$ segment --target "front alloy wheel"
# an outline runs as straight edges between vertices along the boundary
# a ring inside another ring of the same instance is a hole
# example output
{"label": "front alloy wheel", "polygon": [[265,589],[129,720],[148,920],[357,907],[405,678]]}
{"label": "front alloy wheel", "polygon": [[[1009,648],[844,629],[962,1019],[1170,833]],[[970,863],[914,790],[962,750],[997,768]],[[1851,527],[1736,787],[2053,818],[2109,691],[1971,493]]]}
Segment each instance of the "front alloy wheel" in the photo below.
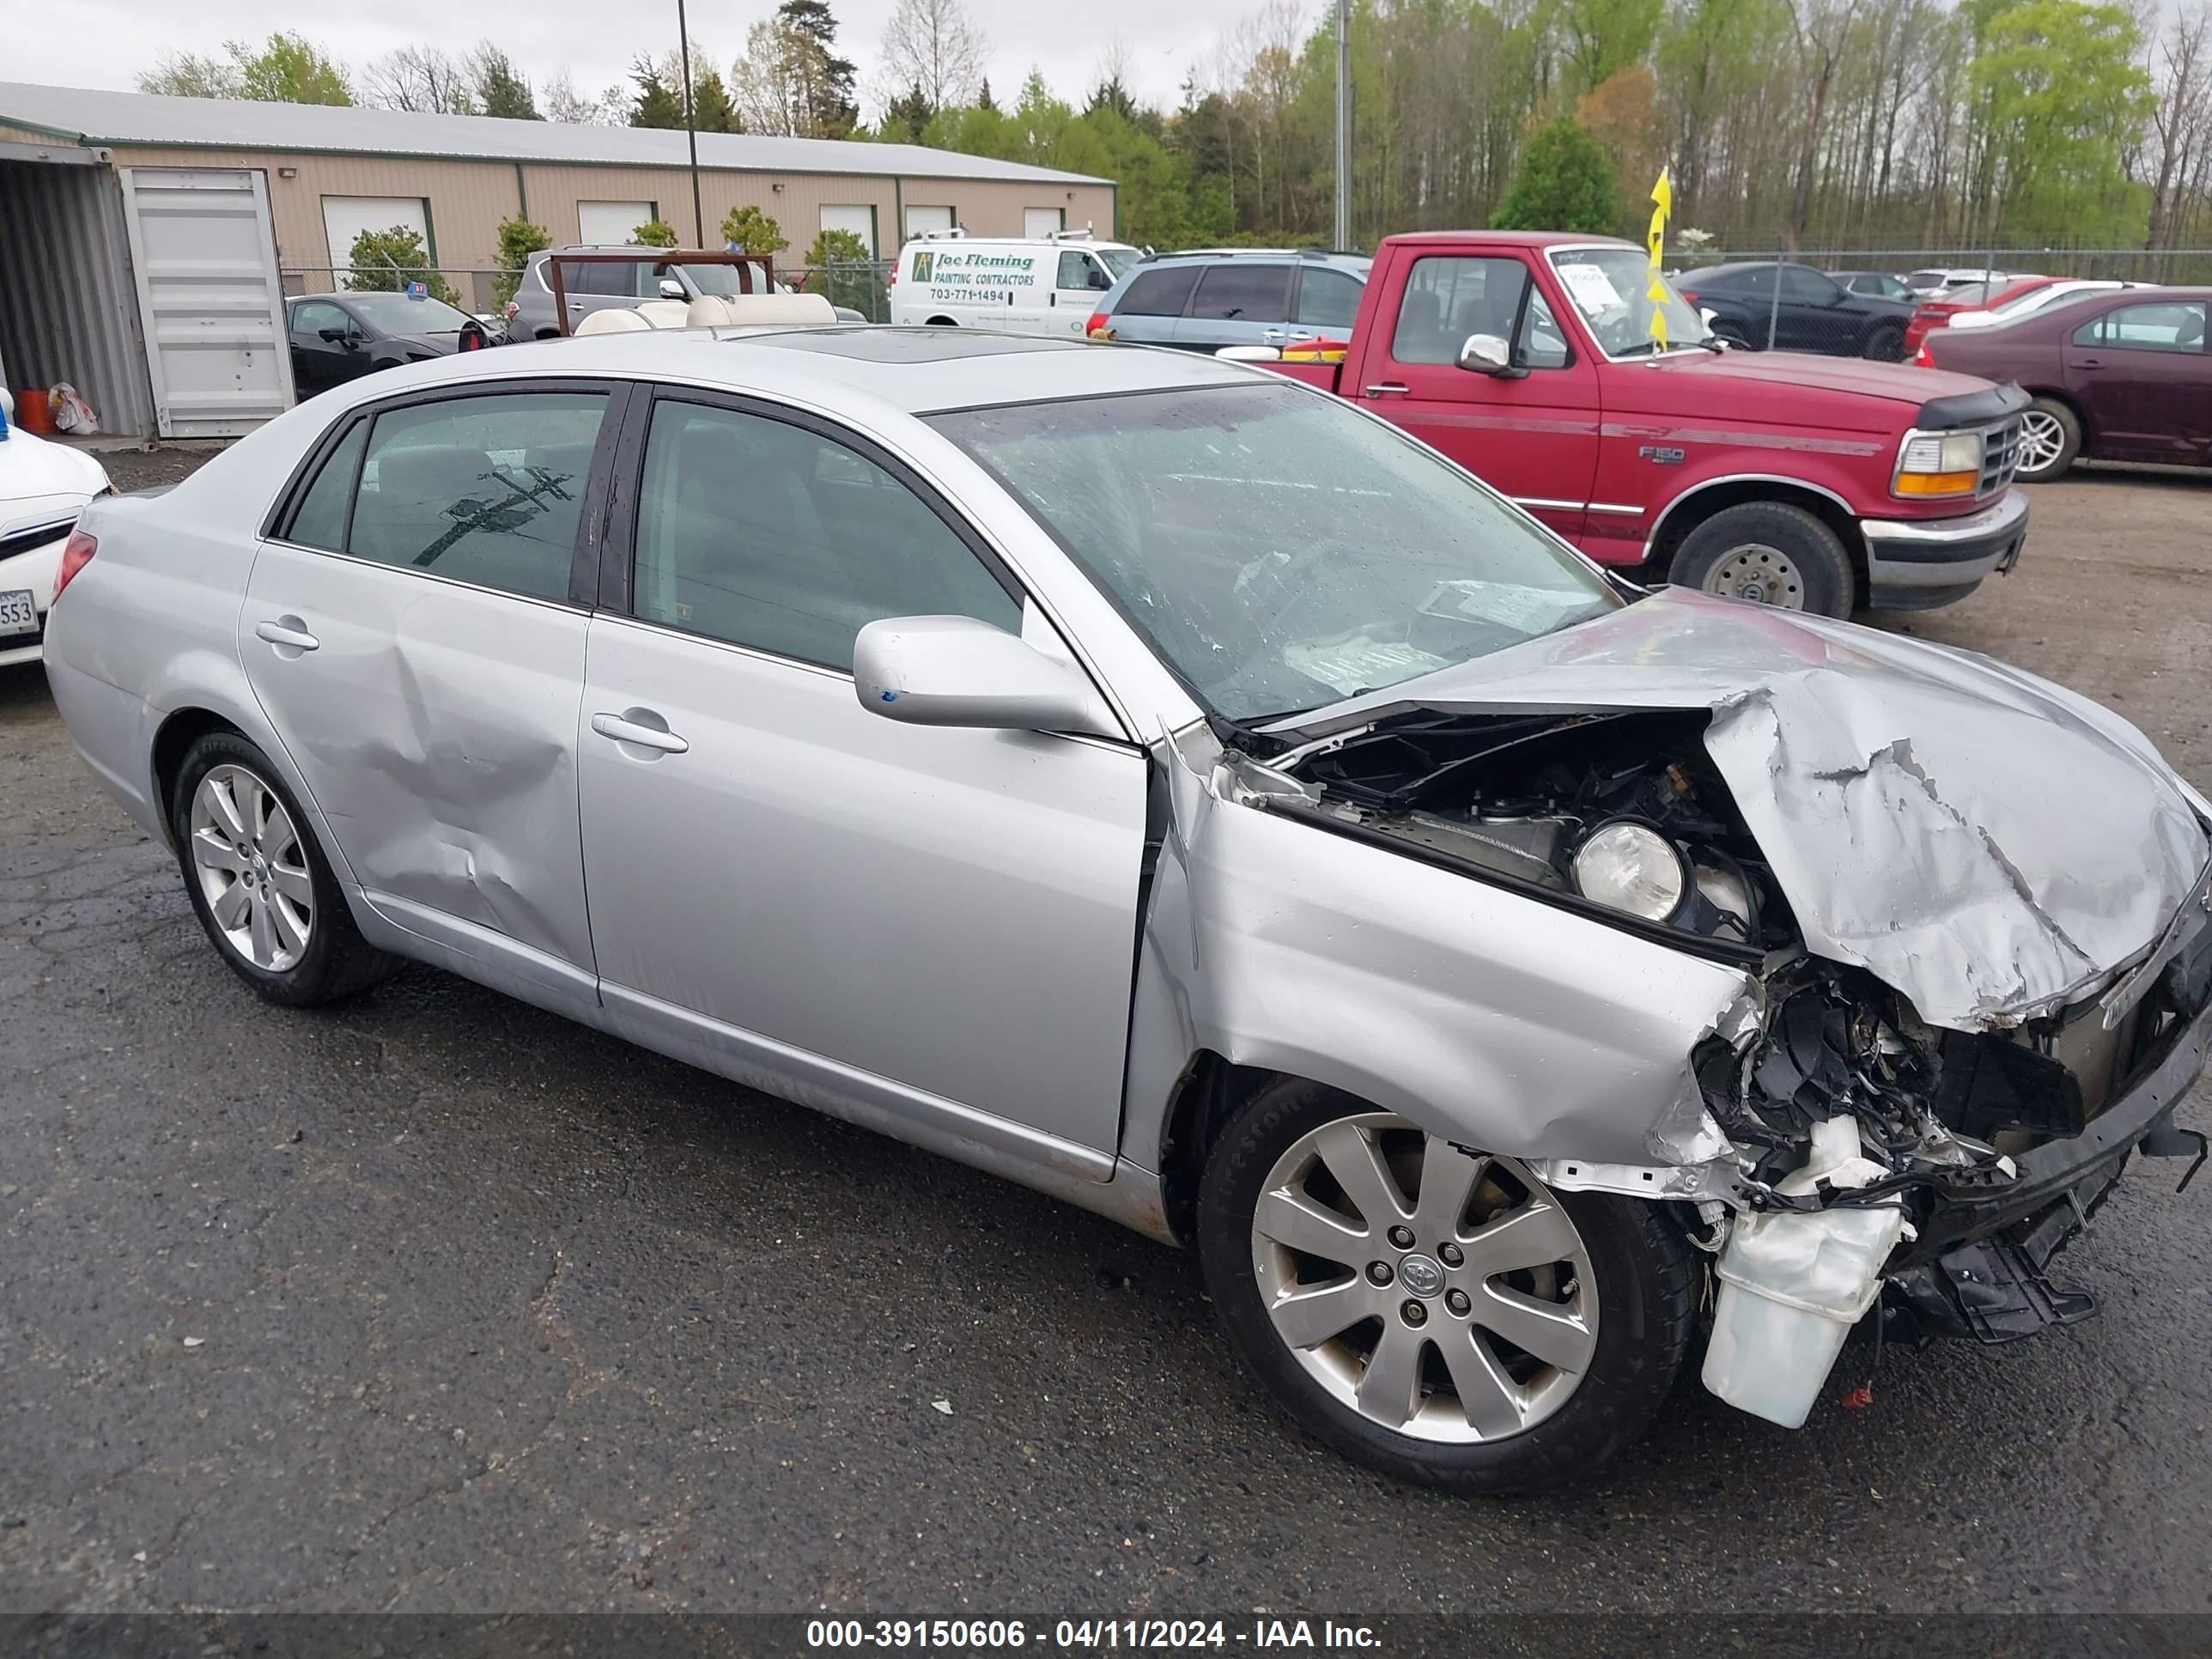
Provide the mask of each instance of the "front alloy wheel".
{"label": "front alloy wheel", "polygon": [[1342,1118],[1298,1137],[1278,1158],[1264,1182],[1251,1229],[1255,1280],[1275,1332],[1308,1375],[1341,1404],[1377,1425],[1447,1444],[1504,1439],[1547,1419],[1573,1395],[1595,1352],[1599,1310],[1586,1247],[1574,1224],[1547,1190],[1514,1160],[1474,1156],[1385,1114]]}
{"label": "front alloy wheel", "polygon": [[1700,1268],[1678,1227],[1658,1203],[1552,1190],[1523,1163],[1466,1147],[1316,1084],[1285,1078],[1260,1090],[1224,1130],[1208,1158],[1200,1191],[1197,1243],[1215,1306],[1248,1369],[1303,1426],[1348,1457],[1397,1477],[1468,1493],[1526,1491],[1554,1485],[1591,1471],[1643,1432],[1674,1382],[1693,1328]]}

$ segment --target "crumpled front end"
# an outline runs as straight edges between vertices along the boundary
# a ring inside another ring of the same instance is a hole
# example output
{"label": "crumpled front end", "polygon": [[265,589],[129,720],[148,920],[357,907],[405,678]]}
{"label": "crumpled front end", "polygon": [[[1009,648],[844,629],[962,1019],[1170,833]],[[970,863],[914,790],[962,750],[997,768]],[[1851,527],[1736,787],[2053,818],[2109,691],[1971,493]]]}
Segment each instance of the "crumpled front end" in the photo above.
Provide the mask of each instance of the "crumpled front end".
{"label": "crumpled front end", "polygon": [[[2171,1126],[2172,1110],[2202,1069],[2212,1021],[2212,881],[2203,804],[2125,721],[1999,664],[1843,625],[1667,592],[1597,622],[1329,710],[1293,732],[1248,805],[1534,901],[1595,978],[1605,957],[1663,941],[1684,975],[1727,969],[1742,988],[1690,1042],[1695,1099],[1664,1112],[1626,1079],[1613,1112],[1644,1151],[1577,1119],[1583,1135],[1512,1136],[1547,1120],[1547,1078],[1531,1066],[1480,1126],[1464,1126],[1448,1091],[1400,1107],[1433,1133],[1468,1133],[1468,1145],[1522,1157],[1552,1186],[1668,1200],[1713,1262],[1717,1327],[1707,1382],[1725,1398],[1785,1424],[1802,1421],[1848,1329],[1876,1306],[1910,1331],[2005,1340],[2089,1310],[2044,1273],[2134,1153],[2198,1157],[2202,1139]],[[1583,1066],[1604,1018],[1588,1006],[1549,1030],[1560,1073]],[[1605,945],[1577,931],[1595,918],[1613,931]],[[1602,995],[1633,1006],[1635,989],[1608,982]]]}

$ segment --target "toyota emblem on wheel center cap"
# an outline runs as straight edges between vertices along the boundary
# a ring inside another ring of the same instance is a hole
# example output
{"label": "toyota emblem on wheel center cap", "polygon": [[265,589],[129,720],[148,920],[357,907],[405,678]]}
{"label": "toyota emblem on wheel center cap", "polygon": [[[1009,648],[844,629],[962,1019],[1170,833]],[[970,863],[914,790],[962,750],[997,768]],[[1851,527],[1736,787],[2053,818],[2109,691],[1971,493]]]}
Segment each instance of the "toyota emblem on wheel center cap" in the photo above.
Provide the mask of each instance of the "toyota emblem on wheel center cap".
{"label": "toyota emblem on wheel center cap", "polygon": [[1403,1258],[1399,1266],[1399,1275],[1404,1288],[1420,1298],[1434,1297],[1443,1287],[1444,1272],[1441,1265],[1432,1257],[1420,1254],[1412,1254]]}

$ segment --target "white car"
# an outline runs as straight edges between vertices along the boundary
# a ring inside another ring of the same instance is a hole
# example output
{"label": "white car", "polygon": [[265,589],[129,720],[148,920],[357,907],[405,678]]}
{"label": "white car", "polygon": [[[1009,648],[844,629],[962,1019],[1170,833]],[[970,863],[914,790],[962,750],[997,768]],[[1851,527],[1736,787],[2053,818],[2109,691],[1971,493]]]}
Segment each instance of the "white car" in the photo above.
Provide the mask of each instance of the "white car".
{"label": "white car", "polygon": [[1944,320],[1944,327],[1969,331],[2001,325],[2036,313],[2053,304],[2066,302],[2086,294],[2142,285],[2116,280],[2070,279],[2058,282],[2029,291],[1996,307],[1955,313]]}
{"label": "white car", "polygon": [[0,388],[0,666],[38,660],[41,653],[45,622],[64,548],[79,515],[93,498],[111,488],[103,466],[88,453],[29,434],[15,425],[12,396]]}
{"label": "white car", "polygon": [[1088,229],[1042,240],[975,238],[959,231],[932,234],[908,242],[901,249],[890,286],[890,319],[893,324],[977,326],[1000,331],[1081,339],[1097,302],[1145,254],[1134,246],[1095,240]]}

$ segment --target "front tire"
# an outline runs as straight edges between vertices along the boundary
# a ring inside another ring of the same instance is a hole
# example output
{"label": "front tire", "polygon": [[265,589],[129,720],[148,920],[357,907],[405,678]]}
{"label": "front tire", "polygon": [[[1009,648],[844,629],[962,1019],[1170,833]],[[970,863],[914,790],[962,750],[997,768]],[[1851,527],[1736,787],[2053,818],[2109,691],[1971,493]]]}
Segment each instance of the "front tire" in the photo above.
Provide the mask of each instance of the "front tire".
{"label": "front tire", "polygon": [[303,814],[262,750],[234,732],[219,731],[203,735],[185,754],[172,795],[171,818],[179,864],[191,905],[222,959],[263,998],[284,1006],[304,1006],[334,1001],[358,993],[397,970],[401,961],[370,945],[361,937],[340,887]]}
{"label": "front tire", "polygon": [[1261,1089],[1230,1122],[1208,1159],[1200,1191],[1197,1242],[1208,1289],[1238,1356],[1267,1393],[1306,1430],[1346,1457],[1387,1475],[1462,1494],[1509,1493],[1553,1486],[1594,1472],[1644,1433],[1673,1385],[1689,1345],[1696,1312],[1697,1267],[1690,1249],[1655,1204],[1595,1194],[1554,1194],[1516,1160],[1471,1153],[1316,1084],[1286,1079]]}
{"label": "front tire", "polygon": [[2038,397],[2022,414],[2019,464],[2014,477],[2021,483],[2051,482],[2065,476],[2081,453],[2082,436],[2079,418],[2069,405],[2053,398]]}
{"label": "front tire", "polygon": [[1667,580],[1710,593],[1835,617],[1848,617],[1856,599],[1856,578],[1850,556],[1836,532],[1810,511],[1785,501],[1747,501],[1723,509],[1692,529],[1675,552]]}

